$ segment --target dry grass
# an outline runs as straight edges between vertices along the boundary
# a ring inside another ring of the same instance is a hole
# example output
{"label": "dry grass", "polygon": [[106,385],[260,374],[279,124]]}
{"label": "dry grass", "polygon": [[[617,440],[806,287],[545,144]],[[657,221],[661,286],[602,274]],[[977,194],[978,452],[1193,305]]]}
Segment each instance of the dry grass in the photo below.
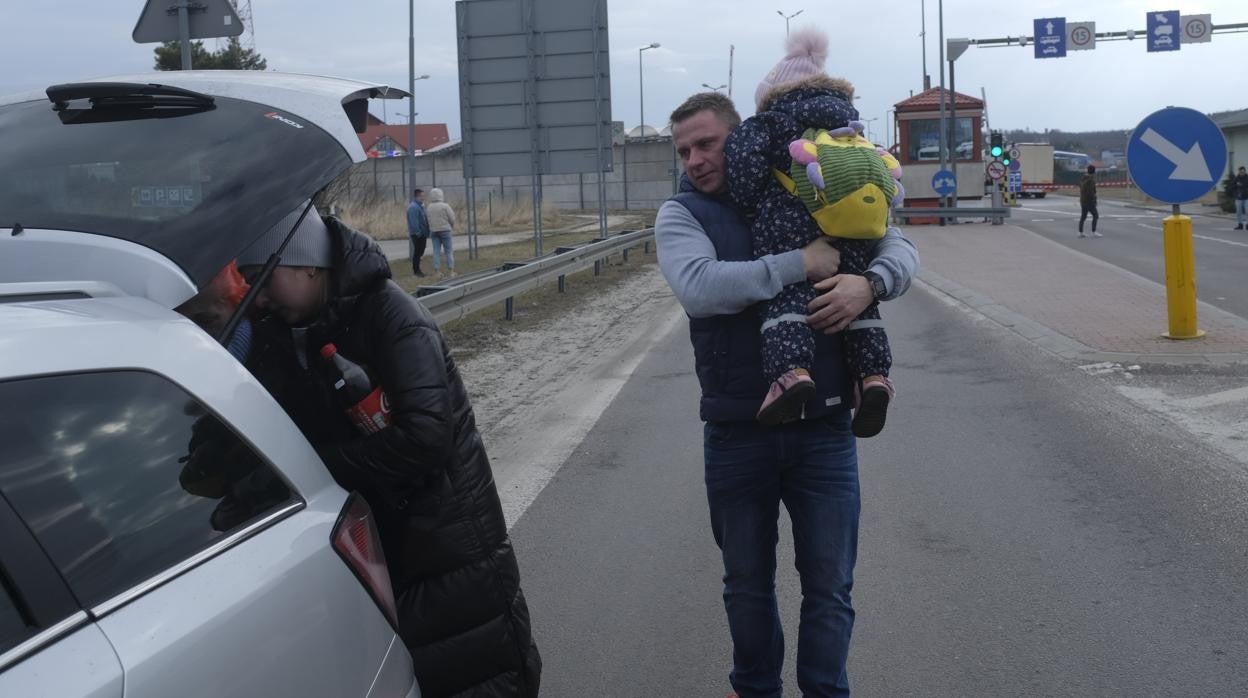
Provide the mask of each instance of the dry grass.
{"label": "dry grass", "polygon": [[[367,232],[376,239],[383,240],[403,239],[407,237],[406,206],[387,201],[375,201],[339,206],[337,210],[340,218],[351,227]],[[523,200],[519,204],[509,203],[504,207],[500,204],[496,207],[493,224],[489,219],[488,205],[477,204],[478,232],[484,234],[519,232],[532,227],[533,221],[532,207],[529,200]],[[542,210],[543,228],[557,228],[569,222],[567,214],[549,204],[544,204]],[[466,211],[463,204],[452,203],[460,222],[460,232],[465,228]]]}
{"label": "dry grass", "polygon": [[[455,255],[455,268],[457,273],[465,274],[496,267],[508,262],[523,262],[534,258],[536,250],[532,238],[523,241],[480,247],[478,259],[470,259],[466,250],[456,250]],[[420,286],[437,284],[437,279],[431,274],[424,278],[417,278],[411,273],[410,262],[405,259],[391,262],[392,273],[396,282],[409,291],[413,291]],[[580,231],[549,234],[543,235],[543,252],[548,254],[560,246],[571,246],[597,239],[597,233]],[[426,272],[431,272],[431,264],[427,258],[424,265]]]}

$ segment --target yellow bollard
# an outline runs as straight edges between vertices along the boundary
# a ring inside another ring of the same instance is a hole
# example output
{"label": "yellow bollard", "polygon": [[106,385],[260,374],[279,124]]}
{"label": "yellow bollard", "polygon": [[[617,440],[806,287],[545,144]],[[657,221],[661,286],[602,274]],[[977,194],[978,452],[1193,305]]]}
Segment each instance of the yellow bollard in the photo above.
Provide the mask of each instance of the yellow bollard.
{"label": "yellow bollard", "polygon": [[1163,230],[1169,331],[1162,336],[1173,340],[1196,339],[1206,334],[1197,327],[1197,302],[1192,225],[1191,218],[1177,213],[1163,219]]}

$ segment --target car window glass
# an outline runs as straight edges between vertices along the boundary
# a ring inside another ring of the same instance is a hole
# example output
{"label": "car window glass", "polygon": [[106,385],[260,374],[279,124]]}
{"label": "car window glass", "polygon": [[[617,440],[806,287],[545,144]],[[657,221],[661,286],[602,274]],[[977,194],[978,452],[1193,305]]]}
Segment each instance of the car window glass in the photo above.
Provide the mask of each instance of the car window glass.
{"label": "car window glass", "polygon": [[93,606],[193,555],[249,521],[291,500],[292,493],[276,472],[222,422],[180,388],[163,378],[146,372],[113,372],[55,376],[0,383],[0,491],[22,517],[84,605]]}

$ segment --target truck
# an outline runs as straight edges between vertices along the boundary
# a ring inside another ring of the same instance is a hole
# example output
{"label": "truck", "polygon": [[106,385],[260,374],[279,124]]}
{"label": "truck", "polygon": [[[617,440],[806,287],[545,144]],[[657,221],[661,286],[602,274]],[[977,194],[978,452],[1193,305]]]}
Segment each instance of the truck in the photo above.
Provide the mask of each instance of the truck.
{"label": "truck", "polygon": [[1019,196],[1025,198],[1029,197],[1044,198],[1054,183],[1054,146],[1048,143],[1018,143],[1011,146],[1018,151],[1018,159],[1021,164],[1022,186]]}

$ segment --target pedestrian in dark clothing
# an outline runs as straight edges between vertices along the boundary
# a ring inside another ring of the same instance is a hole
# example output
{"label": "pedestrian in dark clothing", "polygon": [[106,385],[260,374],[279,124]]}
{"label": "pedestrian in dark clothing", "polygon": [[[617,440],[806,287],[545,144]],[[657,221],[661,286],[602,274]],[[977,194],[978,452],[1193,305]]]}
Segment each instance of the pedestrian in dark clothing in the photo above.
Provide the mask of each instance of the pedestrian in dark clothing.
{"label": "pedestrian in dark clothing", "polygon": [[430,233],[428,218],[424,206],[425,192],[421,189],[415,189],[406,214],[409,238],[409,251],[414,275],[418,277],[424,277],[425,275],[420,268],[420,261],[423,256]]}
{"label": "pedestrian in dark clothing", "polygon": [[[458,368],[434,320],[423,306],[390,279],[390,268],[377,243],[333,218],[322,218],[313,210],[300,226],[255,301],[270,317],[253,336],[253,370],[316,448],[333,476],[344,488],[362,493],[375,513],[397,605],[400,635],[411,654],[423,697],[455,696],[528,698],[538,695],[542,660],[532,639],[528,607],[520,588],[519,571],[490,466]],[[319,350],[332,342],[341,356],[361,366],[384,392],[382,403],[389,424],[368,436],[358,431],[337,402]],[[283,240],[302,207],[240,255],[239,266],[250,282]]]}
{"label": "pedestrian in dark clothing", "polygon": [[1103,237],[1097,230],[1097,225],[1099,218],[1099,213],[1097,207],[1097,190],[1095,180],[1095,166],[1089,165],[1086,173],[1082,178],[1080,184],[1080,196],[1081,214],[1079,222],[1079,237],[1087,237],[1083,231],[1085,222],[1090,212],[1092,218],[1091,230],[1094,237]]}
{"label": "pedestrian in dark clothing", "polygon": [[1238,173],[1232,181],[1231,189],[1232,196],[1235,202],[1237,218],[1237,223],[1236,230],[1244,230],[1248,222],[1248,168],[1241,166],[1238,169]]}

